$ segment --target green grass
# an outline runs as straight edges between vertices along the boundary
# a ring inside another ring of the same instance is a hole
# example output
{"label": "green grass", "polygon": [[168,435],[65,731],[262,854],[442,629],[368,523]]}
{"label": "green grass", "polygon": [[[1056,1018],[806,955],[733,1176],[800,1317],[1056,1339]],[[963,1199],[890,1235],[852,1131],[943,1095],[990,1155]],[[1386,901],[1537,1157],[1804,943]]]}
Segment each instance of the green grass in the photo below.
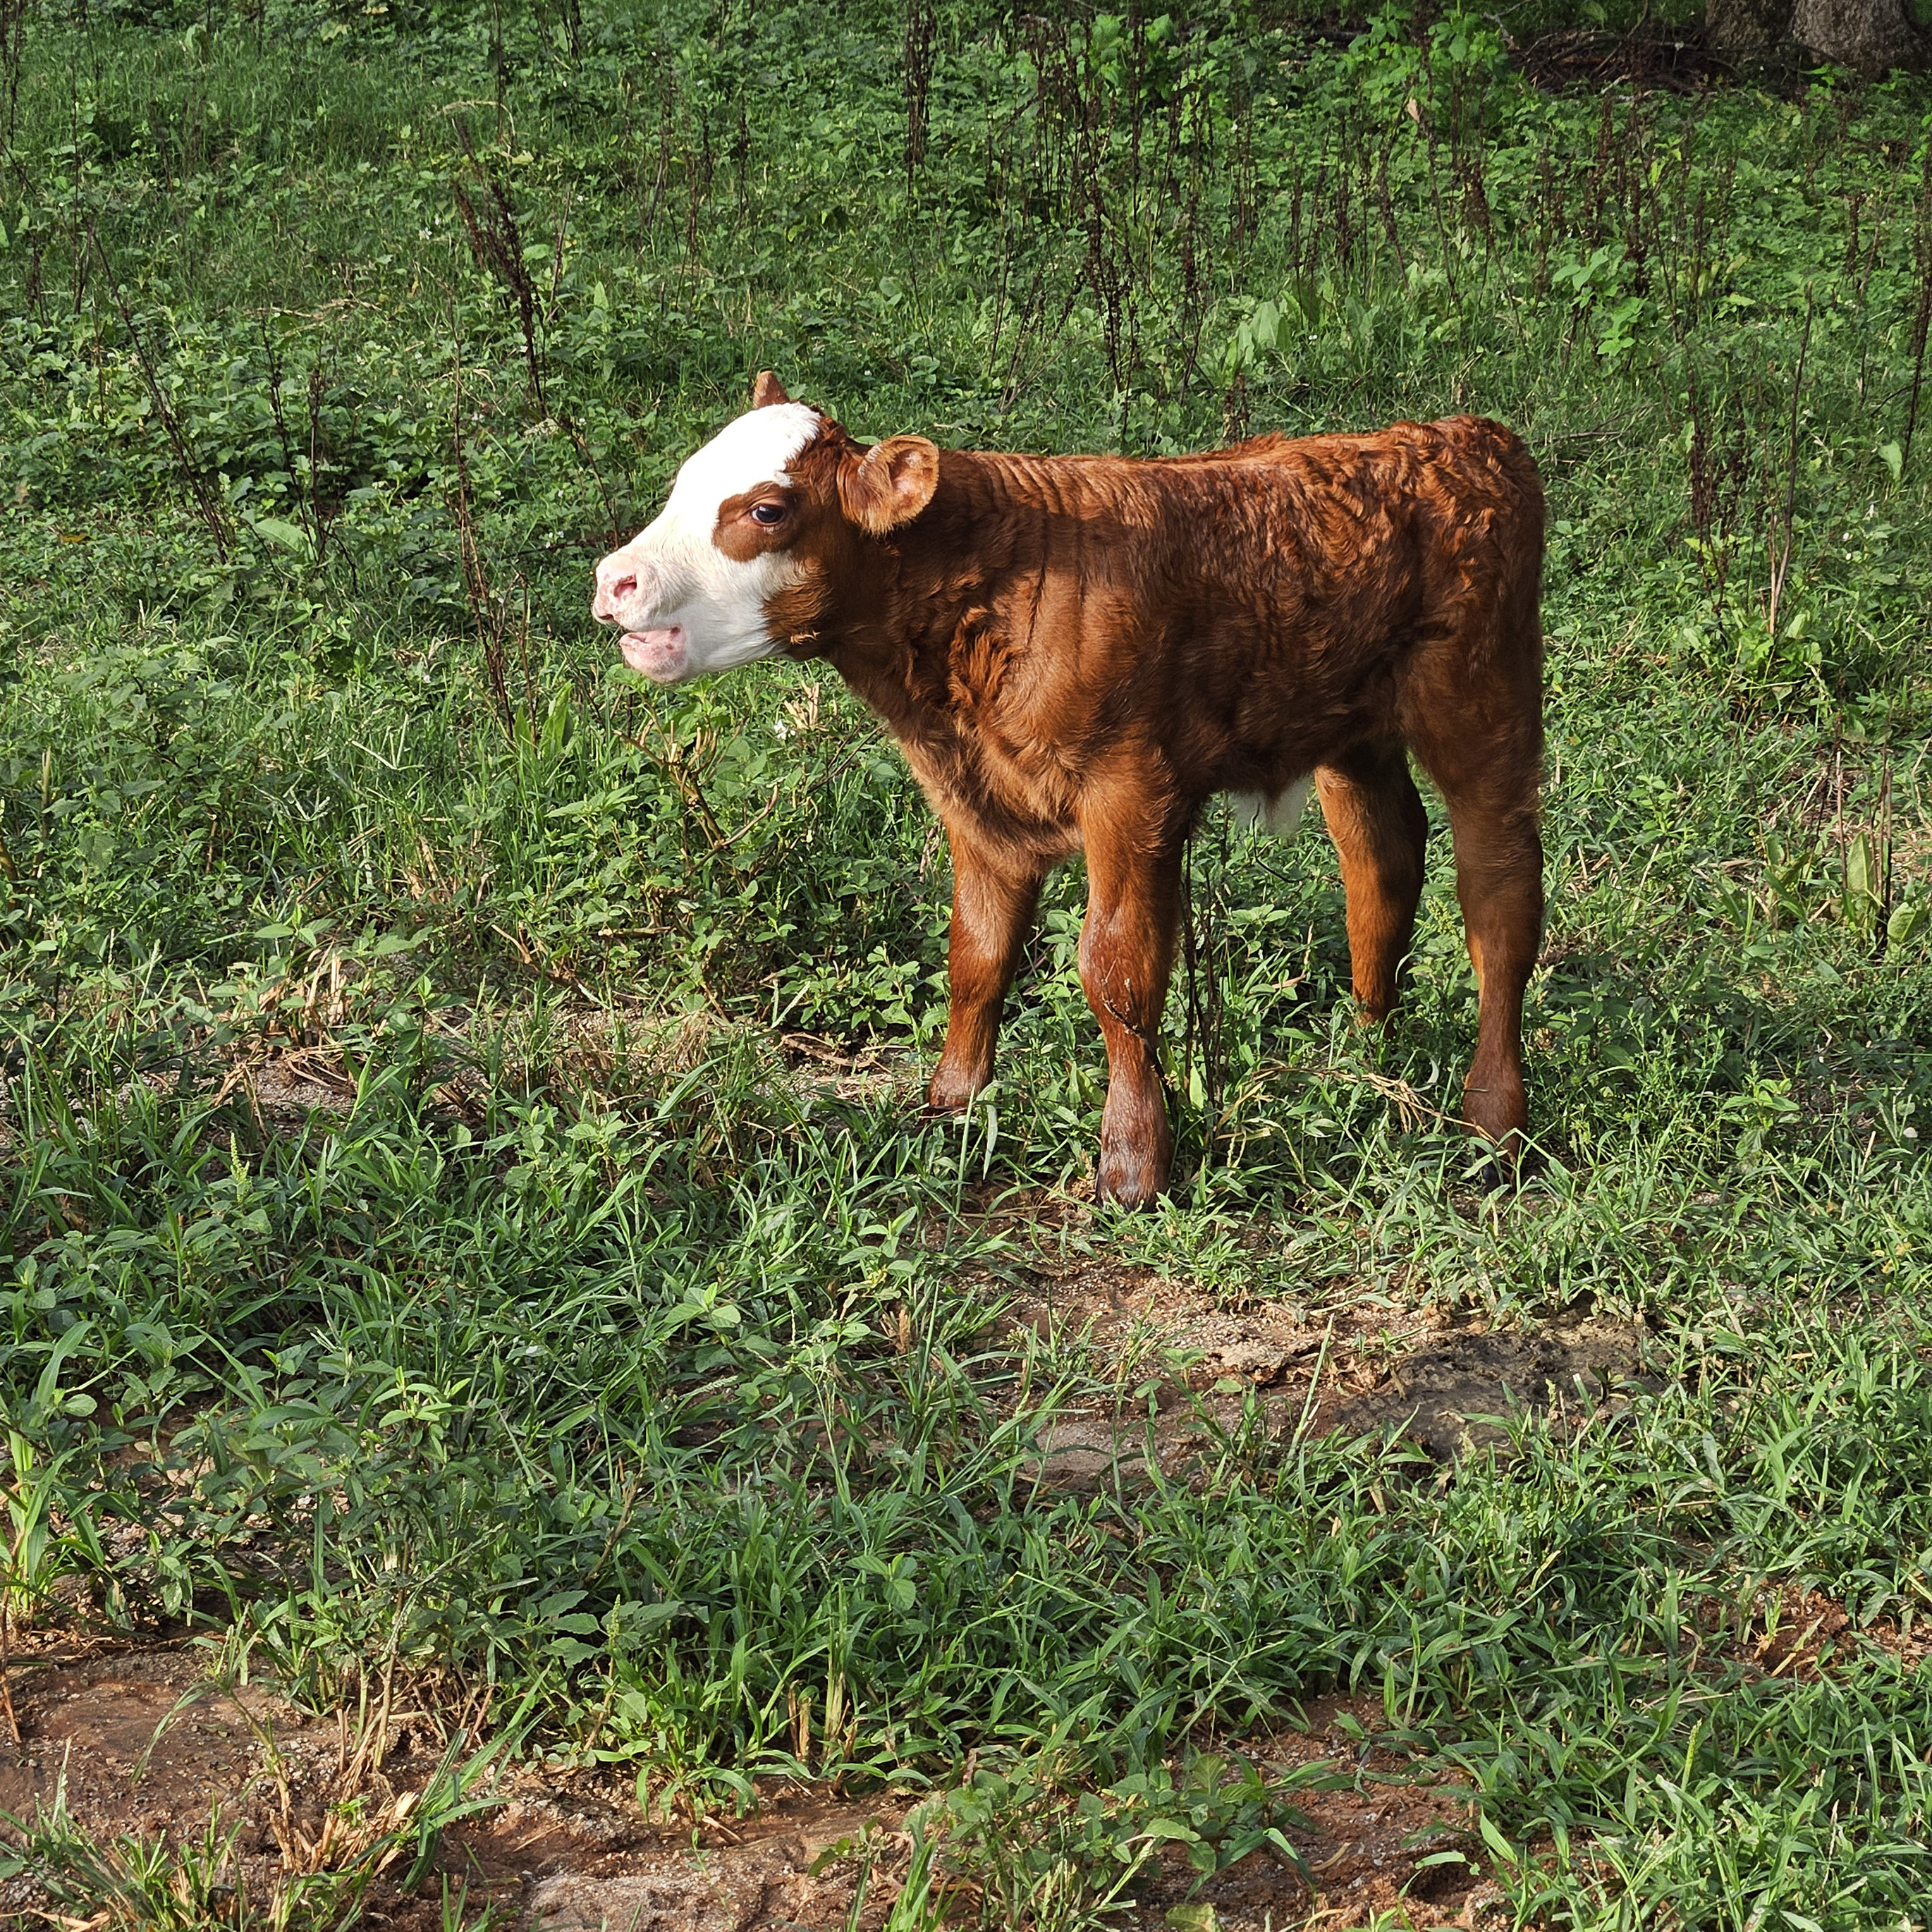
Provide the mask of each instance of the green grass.
{"label": "green grass", "polygon": [[[959,3],[938,10],[922,160],[909,171],[904,15],[881,5],[47,7],[30,22],[0,218],[0,1013],[9,1280],[0,1293],[15,1617],[64,1615],[55,1585],[80,1578],[96,1622],[219,1625],[296,1694],[326,1705],[386,1658],[530,1700],[531,1743],[632,1768],[656,1802],[732,1803],[776,1772],[950,1790],[972,1753],[980,1784],[955,1796],[959,1842],[1007,1859],[986,1911],[1080,1923],[1142,1820],[1223,1851],[1265,1827],[1253,1794],[1209,1801],[1162,1784],[1194,1746],[1290,1720],[1316,1693],[1373,1693],[1425,1762],[1460,1768],[1480,1794],[1483,1855],[1522,1918],[1580,1927],[1892,1928],[1923,1917],[1932,1701],[1910,1639],[1932,1594],[1931,395],[1907,448],[1932,231],[1923,82],[1777,75],[1701,96],[1538,96],[1473,17],[1352,50],[1211,10],[1136,40],[1104,20],[1064,34]],[[1042,1226],[1030,1213],[1090,1170],[1103,1064],[1071,964],[1084,894],[1077,867],[1051,886],[992,1104],[962,1127],[914,1103],[943,1025],[946,860],[892,748],[809,667],[776,665],[676,693],[647,691],[586,614],[588,572],[612,534],[647,518],[680,459],[775,368],[864,435],[914,429],[943,442],[1158,453],[1243,428],[1363,427],[1475,409],[1528,438],[1549,487],[1547,962],[1532,986],[1532,1117],[1543,1157],[1520,1188],[1484,1197],[1451,1112],[1474,1003],[1438,815],[1407,1006],[1385,1039],[1349,1024],[1340,887],[1318,830],[1285,848],[1216,815],[1192,855],[1196,995],[1168,1016],[1180,1143],[1174,1196],[1158,1212]],[[1398,1442],[1227,1435],[1209,1479],[1070,1497],[1034,1480],[1034,1438],[1095,1366],[1065,1340],[1022,1350],[995,1322],[1036,1238],[1316,1315],[1351,1305],[1457,1310],[1493,1324],[1596,1309],[1655,1330],[1654,1388],[1581,1432],[1521,1423],[1514,1454],[1442,1471]],[[1753,1662],[1767,1592],[1815,1587],[1853,1618],[1824,1666],[1770,1677]],[[777,1038],[806,1030],[885,1054],[891,1080],[845,1098]],[[338,1102],[302,1120],[254,1096],[268,1068],[304,1048]],[[1097,1810],[1056,1810],[1061,1789],[1114,1793]]]}

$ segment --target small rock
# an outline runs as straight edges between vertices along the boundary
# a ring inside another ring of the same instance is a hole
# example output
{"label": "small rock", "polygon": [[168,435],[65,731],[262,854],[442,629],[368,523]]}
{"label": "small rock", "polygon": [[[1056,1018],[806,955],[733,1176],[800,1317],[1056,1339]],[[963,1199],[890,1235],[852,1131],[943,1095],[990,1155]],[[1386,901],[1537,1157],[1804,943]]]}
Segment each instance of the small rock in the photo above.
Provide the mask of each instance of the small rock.
{"label": "small rock", "polygon": [[1219,1372],[1264,1385],[1281,1379],[1294,1355],[1292,1351],[1268,1342],[1247,1339],[1224,1346],[1217,1351],[1213,1360]]}
{"label": "small rock", "polygon": [[1022,1466],[1025,1476],[1048,1488],[1076,1492],[1090,1492],[1119,1483],[1142,1483],[1148,1479],[1145,1421],[1111,1423],[1104,1419],[1079,1419],[1058,1423],[1042,1431],[1037,1440],[1041,1456]]}
{"label": "small rock", "polygon": [[524,1923],[524,1932],[737,1932],[758,1917],[763,1904],[764,1886],[725,1882],[694,1872],[640,1876],[560,1876],[542,1881],[532,1891]]}

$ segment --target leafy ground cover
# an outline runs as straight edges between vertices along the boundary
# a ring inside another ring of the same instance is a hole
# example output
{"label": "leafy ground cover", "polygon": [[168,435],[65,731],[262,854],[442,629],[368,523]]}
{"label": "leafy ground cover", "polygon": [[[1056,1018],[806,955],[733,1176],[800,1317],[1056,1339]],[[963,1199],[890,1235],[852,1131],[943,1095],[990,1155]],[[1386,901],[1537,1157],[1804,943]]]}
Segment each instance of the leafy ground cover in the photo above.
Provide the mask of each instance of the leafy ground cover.
{"label": "leafy ground cover", "polygon": [[[332,1924],[412,1884],[475,1920],[460,1849],[466,1808],[512,1762],[602,1780],[690,1837],[778,1793],[875,1803],[903,1832],[848,1922],[1897,1928],[1924,1918],[1932,1748],[1932,104],[1922,82],[1770,73],[1738,79],[1604,32],[1586,90],[1536,21],[1399,6],[1342,30],[1251,10],[1088,16],[914,1],[0,9],[0,975],[7,1516],[1,1711],[31,1750],[75,1658],[200,1639],[199,1677],[272,1745],[275,1708],[344,1714],[340,1749],[298,1807],[295,1757],[199,1839],[116,1843],[44,1784],[21,1792],[4,1909],[38,1904],[92,1924]],[[1193,848],[1186,966],[1167,1020],[1180,1178],[1139,1218],[1085,1204],[1102,1073],[1072,970],[1077,866],[1050,887],[998,1087],[962,1125],[916,1104],[943,1022],[944,848],[889,746],[810,666],[649,692],[585,614],[589,565],[770,366],[862,434],[1156,453],[1472,409],[1517,426],[1543,465],[1551,512],[1548,941],[1528,1022],[1539,1158],[1490,1187],[1450,1124],[1474,999],[1438,832],[1406,1006],[1385,1036],[1353,1026],[1333,855],[1318,826],[1285,848],[1216,814]],[[1542,1363],[1460,1450],[1405,1432],[1426,1350]],[[1413,1814],[1377,1890],[1323,1876],[1311,1832],[1336,1790],[1450,1794]],[[1539,1336],[1620,1337],[1591,1376]]]}

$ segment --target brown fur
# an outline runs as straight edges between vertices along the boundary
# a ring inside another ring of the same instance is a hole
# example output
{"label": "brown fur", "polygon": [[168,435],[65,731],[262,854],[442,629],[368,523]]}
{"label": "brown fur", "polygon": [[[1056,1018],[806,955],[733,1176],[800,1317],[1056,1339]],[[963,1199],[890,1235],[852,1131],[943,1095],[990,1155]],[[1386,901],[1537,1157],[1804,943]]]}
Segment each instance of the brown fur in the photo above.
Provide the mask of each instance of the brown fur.
{"label": "brown fur", "polygon": [[[959,1108],[991,1077],[998,1016],[1047,870],[1084,850],[1090,883],[1079,968],[1110,1058],[1097,1185],[1102,1198],[1144,1202],[1166,1184],[1172,1147],[1154,1048],[1174,952],[1183,845],[1206,800],[1222,790],[1276,794],[1310,772],[1342,866],[1355,990],[1365,1017],[1382,1018],[1393,1004],[1421,886],[1426,820],[1406,756],[1411,752],[1443,794],[1455,838],[1458,892],[1481,994],[1479,1041],[1465,1089],[1469,1124],[1504,1152],[1527,1124],[1519,1046],[1522,995],[1541,933],[1540,572],[1544,512],[1536,468],[1520,440],[1495,422],[1462,417],[1360,435],[1259,438],[1228,451],[1164,461],[944,452],[916,436],[862,448],[832,423],[793,462],[783,544],[806,566],[802,580],[770,602],[766,620],[796,657],[823,656],[888,724],[947,831],[954,860],[950,1027],[930,1093],[935,1106]],[[760,377],[761,400],[784,399],[775,378]]]}

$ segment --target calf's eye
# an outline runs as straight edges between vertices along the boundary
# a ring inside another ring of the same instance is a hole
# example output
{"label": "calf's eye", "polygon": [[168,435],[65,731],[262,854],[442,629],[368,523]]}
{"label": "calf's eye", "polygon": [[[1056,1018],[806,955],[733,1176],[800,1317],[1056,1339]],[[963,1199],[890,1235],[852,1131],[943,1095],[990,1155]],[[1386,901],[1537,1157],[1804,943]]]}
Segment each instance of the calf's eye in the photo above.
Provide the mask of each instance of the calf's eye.
{"label": "calf's eye", "polygon": [[752,506],[749,514],[755,522],[765,527],[775,526],[784,520],[787,514],[786,507],[781,503],[764,501]]}

